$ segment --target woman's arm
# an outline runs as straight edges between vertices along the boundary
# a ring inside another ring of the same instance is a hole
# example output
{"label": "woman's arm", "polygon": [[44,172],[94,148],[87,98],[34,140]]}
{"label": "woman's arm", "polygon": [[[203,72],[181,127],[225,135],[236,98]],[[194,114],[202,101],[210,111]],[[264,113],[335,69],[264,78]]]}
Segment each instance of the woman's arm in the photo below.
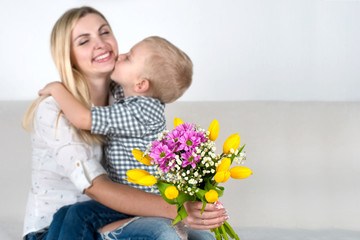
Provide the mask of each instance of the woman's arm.
{"label": "woman's arm", "polygon": [[[105,175],[101,175],[93,180],[92,186],[85,190],[85,193],[93,199],[108,207],[120,212],[131,215],[140,216],[165,217],[165,218],[174,219],[177,214],[177,210],[176,205],[169,205],[161,196],[153,194],[125,185],[113,182]],[[189,216],[182,221],[188,226],[195,229],[210,229],[218,227],[227,219],[227,217],[225,209],[221,207],[223,205],[209,204],[208,203],[203,214],[201,214],[202,202],[186,202],[185,205],[188,215]]]}
{"label": "woman's arm", "polygon": [[39,91],[39,95],[52,95],[53,97],[59,105],[62,110],[71,123],[80,129],[91,130],[91,111],[81,104],[65,87],[62,83],[58,82],[54,82],[47,84],[44,88]]}
{"label": "woman's arm", "polygon": [[105,175],[101,175],[93,180],[92,186],[91,186],[84,191],[88,196],[104,205],[113,209],[117,211],[131,215],[152,216],[164,217],[172,219],[176,217],[176,206],[170,205],[163,200],[161,196],[154,194],[148,193],[130,186],[113,182]]}

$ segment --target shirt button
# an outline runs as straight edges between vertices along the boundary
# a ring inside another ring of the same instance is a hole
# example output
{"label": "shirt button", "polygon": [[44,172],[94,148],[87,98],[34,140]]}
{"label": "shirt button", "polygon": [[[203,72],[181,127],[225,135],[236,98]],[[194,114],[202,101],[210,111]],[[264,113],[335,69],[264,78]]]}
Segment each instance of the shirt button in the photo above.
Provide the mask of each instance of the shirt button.
{"label": "shirt button", "polygon": [[78,161],[76,164],[77,167],[80,167],[80,163]]}

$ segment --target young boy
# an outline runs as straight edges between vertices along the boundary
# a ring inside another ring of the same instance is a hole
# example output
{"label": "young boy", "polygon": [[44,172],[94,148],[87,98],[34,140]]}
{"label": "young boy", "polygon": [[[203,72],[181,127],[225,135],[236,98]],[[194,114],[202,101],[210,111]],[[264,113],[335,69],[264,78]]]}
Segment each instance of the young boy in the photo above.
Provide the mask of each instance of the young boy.
{"label": "young boy", "polygon": [[[141,168],[153,174],[155,169],[151,166],[146,166],[138,162],[132,155],[132,150],[136,148],[145,151],[147,145],[156,139],[158,134],[166,128],[164,109],[166,103],[173,102],[181,96],[191,84],[192,78],[192,62],[186,54],[165,39],[158,37],[149,37],[136,44],[128,53],[119,55],[111,79],[120,85],[116,87],[114,93],[115,101],[113,105],[105,107],[94,107],[90,110],[78,102],[65,88],[61,83],[50,83],[38,93],[42,95],[51,94],[58,103],[64,113],[73,125],[81,129],[91,130],[92,133],[106,135],[107,141],[105,148],[107,172],[112,180],[151,192],[152,188],[130,183],[125,180],[127,171],[136,168]],[[79,203],[63,209],[53,216],[55,223],[50,225],[49,233],[59,235],[59,239],[65,239],[70,236],[74,240],[78,236],[84,239],[93,239],[97,229],[115,220],[130,217],[123,214],[114,215],[116,212],[93,201]],[[97,211],[101,211],[101,216],[93,213]],[[88,229],[85,231],[79,231],[80,227]],[[96,216],[96,221],[88,216]],[[78,213],[70,215],[69,211]],[[79,218],[78,222],[73,218]]]}

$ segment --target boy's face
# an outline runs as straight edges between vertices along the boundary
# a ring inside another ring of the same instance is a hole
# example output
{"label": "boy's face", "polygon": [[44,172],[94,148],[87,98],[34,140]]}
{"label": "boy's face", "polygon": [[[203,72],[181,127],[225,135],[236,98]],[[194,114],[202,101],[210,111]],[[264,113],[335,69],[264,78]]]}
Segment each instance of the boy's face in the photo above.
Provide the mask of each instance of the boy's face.
{"label": "boy's face", "polygon": [[119,55],[117,60],[115,64],[115,67],[111,75],[111,79],[118,83],[123,87],[124,91],[131,89],[143,76],[143,72],[146,58],[151,55],[151,51],[150,47],[146,43],[140,42],[133,47],[128,53]]}

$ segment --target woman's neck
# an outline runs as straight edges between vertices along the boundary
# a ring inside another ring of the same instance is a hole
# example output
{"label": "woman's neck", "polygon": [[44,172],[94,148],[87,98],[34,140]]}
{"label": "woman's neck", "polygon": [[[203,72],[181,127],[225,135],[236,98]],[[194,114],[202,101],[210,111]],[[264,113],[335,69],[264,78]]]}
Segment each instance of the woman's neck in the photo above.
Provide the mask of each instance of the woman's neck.
{"label": "woman's neck", "polygon": [[90,87],[90,92],[92,103],[96,106],[104,106],[108,105],[108,98],[110,86],[110,79],[108,78],[105,79],[107,80],[101,79],[88,79],[89,89]]}

